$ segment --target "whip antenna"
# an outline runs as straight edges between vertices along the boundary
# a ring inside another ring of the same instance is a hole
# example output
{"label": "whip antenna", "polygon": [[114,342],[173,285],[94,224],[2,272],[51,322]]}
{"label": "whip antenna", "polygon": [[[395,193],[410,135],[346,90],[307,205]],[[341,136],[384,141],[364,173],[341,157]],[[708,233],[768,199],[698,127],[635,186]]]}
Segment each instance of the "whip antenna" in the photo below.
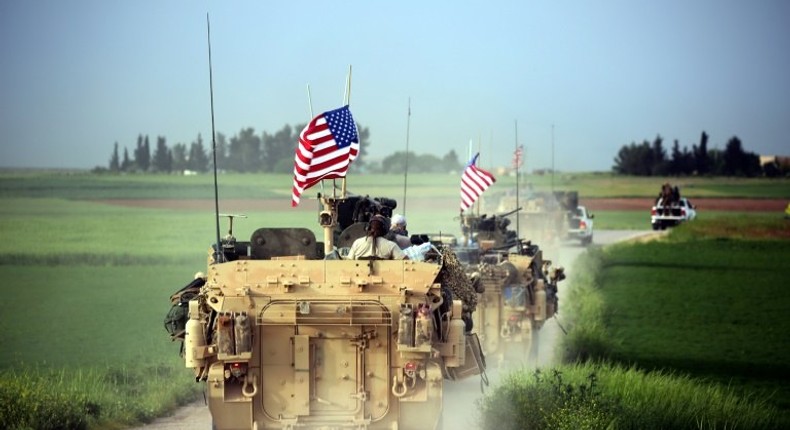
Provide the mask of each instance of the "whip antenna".
{"label": "whip antenna", "polygon": [[216,248],[214,254],[214,261],[215,263],[224,261],[224,255],[222,252],[222,246],[220,234],[219,206],[218,201],[217,165],[215,124],[214,115],[213,82],[210,36],[210,26],[209,15],[207,12],[207,33],[208,49],[209,71],[210,95],[211,124],[212,142],[213,164],[214,190],[215,209],[216,229]]}
{"label": "whip antenna", "polygon": [[407,181],[408,172],[409,150],[409,139],[410,119],[411,115],[410,102],[410,96],[408,102],[407,126],[406,135],[406,151],[405,156],[404,177],[403,200],[403,215],[406,216],[406,203]]}

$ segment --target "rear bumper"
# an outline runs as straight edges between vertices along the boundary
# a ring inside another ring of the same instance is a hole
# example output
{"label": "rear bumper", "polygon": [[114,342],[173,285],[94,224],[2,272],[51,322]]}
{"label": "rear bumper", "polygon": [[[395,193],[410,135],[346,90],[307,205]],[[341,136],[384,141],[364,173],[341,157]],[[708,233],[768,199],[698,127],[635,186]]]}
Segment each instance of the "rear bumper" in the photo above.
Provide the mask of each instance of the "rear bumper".
{"label": "rear bumper", "polygon": [[568,239],[582,239],[587,238],[593,235],[593,231],[591,230],[586,229],[584,230],[569,230],[566,235],[567,240]]}

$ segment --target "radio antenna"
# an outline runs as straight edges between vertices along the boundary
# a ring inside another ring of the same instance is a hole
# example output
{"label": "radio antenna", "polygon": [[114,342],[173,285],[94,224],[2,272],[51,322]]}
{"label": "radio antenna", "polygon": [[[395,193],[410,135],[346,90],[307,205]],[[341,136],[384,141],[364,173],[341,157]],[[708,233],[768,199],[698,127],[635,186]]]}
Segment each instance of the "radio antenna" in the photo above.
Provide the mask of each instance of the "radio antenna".
{"label": "radio antenna", "polygon": [[409,150],[409,139],[410,119],[411,115],[410,102],[410,96],[408,99],[407,128],[406,133],[406,149],[404,165],[404,176],[403,199],[403,215],[406,216],[406,203],[407,181],[408,172]]}
{"label": "radio antenna", "polygon": [[217,163],[217,151],[214,114],[213,81],[211,51],[209,14],[207,12],[207,33],[208,49],[209,71],[210,97],[211,122],[212,142],[213,164],[214,190],[215,209],[216,229],[216,246],[214,254],[214,262],[216,263],[224,261],[224,255],[222,251],[222,246],[220,232],[220,222],[218,198]]}

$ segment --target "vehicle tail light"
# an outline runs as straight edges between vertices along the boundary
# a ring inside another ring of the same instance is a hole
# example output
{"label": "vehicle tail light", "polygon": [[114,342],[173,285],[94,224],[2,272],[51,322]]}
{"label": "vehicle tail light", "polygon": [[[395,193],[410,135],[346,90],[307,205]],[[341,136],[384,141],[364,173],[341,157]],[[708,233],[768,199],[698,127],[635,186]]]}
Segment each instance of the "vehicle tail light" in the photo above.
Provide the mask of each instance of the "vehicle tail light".
{"label": "vehicle tail light", "polygon": [[651,216],[655,216],[657,213],[656,209],[654,208],[652,208],[651,211]]}
{"label": "vehicle tail light", "polygon": [[226,378],[232,376],[236,378],[240,378],[242,376],[246,375],[247,371],[247,364],[238,362],[228,363],[226,370]]}
{"label": "vehicle tail light", "polygon": [[585,221],[581,220],[579,224],[579,227],[581,230],[585,230],[587,226]]}
{"label": "vehicle tail light", "polygon": [[415,377],[420,366],[416,363],[411,361],[409,361],[404,364],[403,370],[405,375],[411,378]]}
{"label": "vehicle tail light", "polygon": [[681,216],[685,216],[684,217],[686,216],[686,211],[685,209],[681,209]]}

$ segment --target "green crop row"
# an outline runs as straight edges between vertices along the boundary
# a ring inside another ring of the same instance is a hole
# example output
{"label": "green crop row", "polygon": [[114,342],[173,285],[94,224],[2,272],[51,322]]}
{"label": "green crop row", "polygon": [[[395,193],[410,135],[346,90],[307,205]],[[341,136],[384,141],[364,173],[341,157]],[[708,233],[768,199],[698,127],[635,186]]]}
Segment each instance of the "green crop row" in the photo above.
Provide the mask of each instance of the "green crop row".
{"label": "green crop row", "polygon": [[[694,177],[675,178],[622,176],[605,173],[590,173],[543,175],[522,175],[517,179],[514,175],[496,172],[497,181],[485,194],[491,197],[515,190],[517,185],[524,191],[529,185],[537,191],[576,190],[582,197],[655,197],[662,183],[668,182],[679,187],[682,194],[692,197],[790,198],[790,179]],[[98,175],[87,173],[43,172],[0,172],[0,198],[19,197],[79,199],[214,199],[214,177],[210,174],[191,176],[169,175]],[[384,196],[402,201],[405,190],[407,198],[440,198],[460,195],[460,171],[453,174],[427,174],[413,172],[406,175],[389,175],[350,174],[347,183],[348,191],[353,194],[369,195],[375,197]],[[282,199],[289,202],[293,180],[290,174],[220,174],[218,178],[218,192],[221,199]],[[307,191],[306,196],[312,196],[321,191],[321,186]],[[325,181],[325,192],[331,192],[332,181]],[[334,183],[339,187],[341,180]]]}
{"label": "green crop row", "polygon": [[[496,406],[509,397],[539,406],[516,410],[519,419],[529,419],[530,425],[515,428],[783,428],[790,424],[787,356],[790,352],[786,334],[790,328],[786,315],[790,297],[784,291],[790,270],[784,263],[790,256],[790,242],[786,240],[787,222],[779,219],[747,223],[735,217],[686,224],[672,231],[666,239],[645,243],[621,244],[603,249],[594,247],[576,262],[564,314],[570,329],[560,348],[565,364],[558,369],[564,377],[535,379],[524,373],[497,388],[484,405],[487,426],[507,421],[508,408]],[[568,394],[581,391],[588,393],[584,404]],[[759,233],[768,229],[775,233],[769,240]],[[559,414],[571,414],[551,425]],[[597,380],[594,388],[589,385],[591,376]]]}
{"label": "green crop row", "polygon": [[5,429],[34,429],[38,430],[108,428],[119,428],[125,423],[149,422],[180,404],[196,399],[199,392],[198,386],[190,381],[186,369],[179,368],[174,359],[167,363],[130,366],[121,365],[98,368],[65,368],[57,370],[52,368],[26,365],[0,371],[0,426]]}
{"label": "green crop row", "polygon": [[607,363],[587,363],[557,366],[544,373],[522,369],[511,373],[480,402],[482,430],[509,430],[532,429],[538,430],[657,429],[728,429],[732,428],[767,429],[782,428],[780,413],[765,401],[746,397],[723,385],[703,383],[693,377],[663,371],[645,372],[637,368]]}

